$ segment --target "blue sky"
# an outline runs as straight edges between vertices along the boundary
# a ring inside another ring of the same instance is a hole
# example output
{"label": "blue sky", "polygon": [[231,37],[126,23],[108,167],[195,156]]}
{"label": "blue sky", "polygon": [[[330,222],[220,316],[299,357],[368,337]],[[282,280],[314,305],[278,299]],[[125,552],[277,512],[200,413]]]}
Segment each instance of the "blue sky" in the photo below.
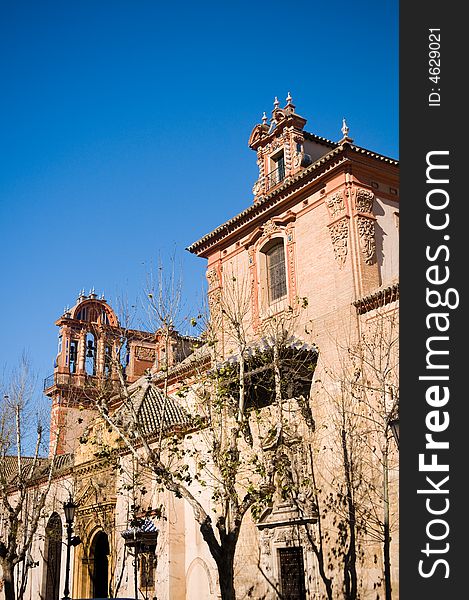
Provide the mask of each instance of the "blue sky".
{"label": "blue sky", "polygon": [[341,139],[342,117],[346,117],[354,143],[398,159],[398,0],[339,2],[187,2],[97,0],[0,2],[0,57],[2,84],[0,99],[0,260],[1,276],[0,313],[0,369],[13,367],[24,350],[41,380],[52,372],[57,338],[55,323],[66,305],[73,305],[80,289],[102,291],[111,304],[121,296],[138,305],[150,269],[173,254],[182,266],[184,287],[189,308],[201,302],[205,288],[204,261],[185,252],[185,247],[252,203],[251,189],[257,175],[256,157],[246,144],[253,126],[272,110],[275,95],[283,106],[289,90],[299,113],[307,119],[306,130],[333,140]]}

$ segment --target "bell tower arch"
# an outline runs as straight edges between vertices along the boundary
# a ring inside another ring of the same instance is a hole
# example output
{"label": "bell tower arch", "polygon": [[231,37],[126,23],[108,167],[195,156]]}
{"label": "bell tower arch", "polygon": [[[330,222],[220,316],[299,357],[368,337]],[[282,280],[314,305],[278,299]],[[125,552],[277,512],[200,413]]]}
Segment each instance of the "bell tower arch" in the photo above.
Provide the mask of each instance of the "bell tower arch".
{"label": "bell tower arch", "polygon": [[51,451],[56,442],[57,432],[59,436],[57,452],[61,454],[73,451],[82,433],[92,417],[96,414],[93,403],[97,383],[106,380],[112,385],[112,381],[117,381],[117,373],[110,357],[119,356],[122,332],[116,314],[103,297],[98,298],[93,289],[88,296],[81,292],[74,306],[70,309],[66,309],[64,313],[55,323],[59,328],[58,352],[54,362],[54,373],[44,381],[44,393],[52,399],[50,445]]}
{"label": "bell tower arch", "polygon": [[156,353],[155,348],[156,340],[155,335],[147,332],[122,328],[116,315],[103,296],[99,298],[93,289],[87,296],[82,290],[73,308],[66,309],[61,317],[55,323],[59,328],[58,350],[54,363],[54,373],[44,381],[44,393],[52,400],[51,418],[50,451],[54,448],[58,434],[58,454],[73,452],[86,427],[96,415],[95,401],[97,390],[107,389],[110,395],[119,388],[118,364],[122,367],[125,381],[130,384],[154,365]]}

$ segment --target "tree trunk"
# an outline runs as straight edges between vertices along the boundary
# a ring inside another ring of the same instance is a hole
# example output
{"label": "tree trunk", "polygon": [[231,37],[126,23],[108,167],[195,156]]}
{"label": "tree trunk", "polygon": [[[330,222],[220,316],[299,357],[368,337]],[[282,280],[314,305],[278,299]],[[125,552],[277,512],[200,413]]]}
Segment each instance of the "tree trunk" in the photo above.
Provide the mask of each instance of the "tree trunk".
{"label": "tree trunk", "polygon": [[234,563],[235,545],[227,547],[224,545],[221,558],[217,561],[217,565],[219,580],[220,591],[222,600],[236,600],[236,594],[234,586]]}
{"label": "tree trunk", "polygon": [[390,534],[389,511],[389,493],[388,470],[388,450],[387,446],[383,452],[383,486],[384,504],[383,527],[384,532],[383,547],[384,577],[385,583],[385,600],[391,600],[392,596],[391,579],[390,543]]}
{"label": "tree trunk", "polygon": [[234,560],[237,541],[239,534],[239,528],[233,532],[228,534],[220,531],[221,543],[217,542],[209,517],[199,525],[202,536],[207,544],[211,554],[216,564],[217,568],[221,598],[223,600],[236,600],[236,595],[234,587]]}
{"label": "tree trunk", "polygon": [[16,600],[15,588],[14,573],[14,568],[9,562],[1,561],[2,574],[2,578],[4,590],[3,591],[5,600]]}
{"label": "tree trunk", "polygon": [[352,474],[352,466],[350,462],[349,453],[347,445],[347,434],[344,427],[342,430],[342,445],[347,496],[348,524],[350,539],[349,546],[344,558],[344,574],[345,600],[356,600],[357,596],[356,550],[356,521],[355,506],[353,497]]}
{"label": "tree trunk", "polygon": [[322,556],[320,557],[316,554],[318,560],[319,568],[320,575],[325,586],[328,600],[333,600],[333,591],[332,582],[331,578],[327,577],[324,567],[324,560]]}

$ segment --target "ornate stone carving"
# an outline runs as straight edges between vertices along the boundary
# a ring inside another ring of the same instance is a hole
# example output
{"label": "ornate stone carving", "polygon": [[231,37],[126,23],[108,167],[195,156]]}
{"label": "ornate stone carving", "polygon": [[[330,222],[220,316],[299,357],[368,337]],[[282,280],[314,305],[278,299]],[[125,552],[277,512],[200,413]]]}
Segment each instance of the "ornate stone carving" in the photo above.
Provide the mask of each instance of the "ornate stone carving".
{"label": "ornate stone carving", "polygon": [[219,283],[219,279],[218,274],[216,269],[212,269],[209,271],[207,271],[206,276],[209,284],[209,288],[211,289],[218,286],[220,282]]}
{"label": "ornate stone carving", "polygon": [[342,191],[338,191],[328,198],[325,199],[325,203],[329,213],[329,218],[333,219],[337,216],[345,212],[345,204],[343,196]]}
{"label": "ornate stone carving", "polygon": [[374,197],[374,193],[370,190],[364,189],[357,189],[355,196],[355,207],[357,211],[362,212],[371,213],[373,204]]}
{"label": "ornate stone carving", "polygon": [[251,297],[252,320],[254,328],[256,327],[258,322],[259,316],[259,311],[257,290],[256,273],[256,269],[255,252],[252,246],[248,250],[248,258],[250,275]]}
{"label": "ornate stone carving", "polygon": [[272,142],[272,149],[275,150],[281,146],[282,144],[282,136],[275,138]]}
{"label": "ornate stone carving", "polygon": [[271,555],[271,540],[273,536],[273,534],[272,530],[265,528],[261,533],[261,549],[264,555],[269,556]]}
{"label": "ornate stone carving", "polygon": [[339,264],[339,268],[342,268],[345,263],[348,250],[348,236],[349,232],[348,219],[344,218],[336,222],[329,226],[329,229],[335,257],[336,260]]}
{"label": "ornate stone carving", "polygon": [[290,282],[290,297],[295,299],[296,295],[296,287],[295,264],[295,259],[294,246],[292,243],[288,245],[288,266]]}
{"label": "ornate stone carving", "polygon": [[376,245],[375,247],[374,224],[374,220],[365,217],[359,216],[357,220],[357,226],[361,249],[365,259],[366,264],[372,264],[374,260]]}
{"label": "ornate stone carving", "polygon": [[218,320],[221,318],[221,302],[222,296],[220,287],[208,294],[208,303],[211,316],[213,319]]}
{"label": "ornate stone carving", "polygon": [[285,229],[285,230],[287,237],[287,243],[292,243],[294,240],[294,226],[290,223]]}
{"label": "ornate stone carving", "polygon": [[295,151],[293,158],[293,167],[298,169],[301,164],[303,154],[300,152]]}
{"label": "ornate stone carving", "polygon": [[262,226],[263,234],[266,235],[272,235],[270,234],[276,233],[280,231],[280,227],[276,224],[274,223],[272,219],[270,219]]}
{"label": "ornate stone carving", "polygon": [[154,348],[151,348],[142,346],[138,346],[137,345],[135,354],[137,359],[145,361],[154,361],[156,356]]}
{"label": "ornate stone carving", "polygon": [[292,539],[294,539],[294,532],[291,527],[278,527],[275,532],[275,536],[274,538],[275,542],[291,542]]}

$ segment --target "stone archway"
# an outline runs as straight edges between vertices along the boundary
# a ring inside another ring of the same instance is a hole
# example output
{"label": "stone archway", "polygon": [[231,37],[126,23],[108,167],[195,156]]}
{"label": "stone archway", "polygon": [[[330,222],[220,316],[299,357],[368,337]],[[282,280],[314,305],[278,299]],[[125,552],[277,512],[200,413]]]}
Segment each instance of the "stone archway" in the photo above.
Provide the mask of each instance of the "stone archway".
{"label": "stone archway", "polygon": [[96,598],[109,598],[109,540],[107,534],[103,531],[98,531],[92,540],[91,549],[90,563],[91,570],[92,596]]}
{"label": "stone archway", "polygon": [[210,571],[205,561],[198,557],[196,557],[191,563],[186,574],[186,600],[199,600],[200,598],[209,599],[213,597],[213,583]]}

